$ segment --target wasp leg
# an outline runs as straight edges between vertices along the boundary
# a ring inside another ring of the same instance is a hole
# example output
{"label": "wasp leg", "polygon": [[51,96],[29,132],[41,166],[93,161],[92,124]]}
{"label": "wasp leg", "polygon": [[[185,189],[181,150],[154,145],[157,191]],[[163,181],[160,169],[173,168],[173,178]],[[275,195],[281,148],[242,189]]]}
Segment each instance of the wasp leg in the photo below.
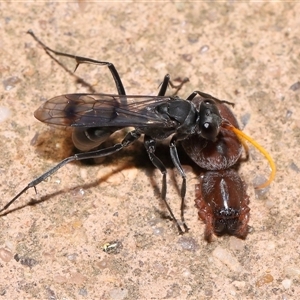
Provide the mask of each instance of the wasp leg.
{"label": "wasp leg", "polygon": [[0,210],[0,213],[5,210],[14,202],[26,191],[30,188],[34,187],[36,190],[36,186],[50,176],[56,172],[62,167],[67,164],[73,161],[85,160],[86,159],[103,157],[108,156],[117,152],[128,146],[138,139],[142,135],[138,131],[134,130],[126,135],[122,142],[114,145],[114,146],[94,151],[83,153],[76,154],[65,159],[60,162],[54,167],[49,170],[31,182],[19,193],[9,202]]}
{"label": "wasp leg", "polygon": [[184,171],[182,167],[179,159],[177,150],[176,145],[176,139],[177,141],[176,135],[174,135],[171,140],[169,147],[170,147],[170,155],[173,163],[179,172],[182,178],[181,195],[181,200],[182,198],[181,205],[181,219],[186,233],[189,229],[185,222],[184,217],[184,212],[185,204],[184,204],[186,192],[186,176]]}
{"label": "wasp leg", "polygon": [[144,140],[144,145],[148,154],[149,157],[153,165],[161,172],[163,176],[162,183],[162,189],[161,196],[170,214],[178,229],[179,233],[179,234],[183,234],[183,232],[169,205],[166,199],[167,186],[166,181],[166,176],[167,172],[166,168],[159,158],[155,155],[156,143],[156,141],[149,136],[145,135]]}
{"label": "wasp leg", "polygon": [[109,62],[100,61],[92,59],[74,55],[56,51],[52,49],[47,46],[41,41],[36,37],[32,30],[28,30],[28,32],[27,33],[31,35],[35,40],[38,44],[40,44],[47,54],[59,65],[67,72],[83,83],[90,88],[92,92],[96,92],[92,86],[81,78],[77,76],[72,72],[68,69],[52,55],[50,54],[52,53],[56,55],[61,56],[67,57],[75,59],[75,60],[77,64],[75,68],[75,72],[79,65],[83,63],[87,63],[99,65],[106,66],[108,67],[113,77],[119,95],[126,95],[125,89],[122,82],[118,72],[113,64]]}
{"label": "wasp leg", "polygon": [[170,75],[168,74],[166,74],[162,83],[159,91],[158,96],[165,96],[167,88],[170,86],[174,89],[176,89],[174,93],[173,92],[173,96],[176,96],[177,94],[184,84],[188,82],[189,80],[188,78],[184,78],[178,85],[173,84],[171,80],[170,79]]}
{"label": "wasp leg", "polygon": [[204,98],[212,99],[213,100],[217,102],[222,104],[224,103],[229,105],[234,106],[234,103],[224,100],[221,100],[210,95],[211,94],[204,93],[200,91],[194,91],[186,100],[192,101],[190,100],[192,100],[198,95]]}

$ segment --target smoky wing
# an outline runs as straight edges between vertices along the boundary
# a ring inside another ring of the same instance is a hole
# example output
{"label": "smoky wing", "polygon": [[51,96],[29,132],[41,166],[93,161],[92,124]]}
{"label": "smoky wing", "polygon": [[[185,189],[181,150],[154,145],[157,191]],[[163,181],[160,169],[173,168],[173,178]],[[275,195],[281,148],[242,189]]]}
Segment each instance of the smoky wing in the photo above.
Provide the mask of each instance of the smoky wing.
{"label": "smoky wing", "polygon": [[55,97],[47,101],[39,108],[35,111],[34,116],[39,120],[46,123],[65,126],[80,127],[104,127],[115,126],[126,127],[151,126],[174,127],[173,121],[166,119],[162,115],[157,113],[156,106],[162,103],[172,101],[172,97],[146,96],[126,96],[103,94],[68,94]]}

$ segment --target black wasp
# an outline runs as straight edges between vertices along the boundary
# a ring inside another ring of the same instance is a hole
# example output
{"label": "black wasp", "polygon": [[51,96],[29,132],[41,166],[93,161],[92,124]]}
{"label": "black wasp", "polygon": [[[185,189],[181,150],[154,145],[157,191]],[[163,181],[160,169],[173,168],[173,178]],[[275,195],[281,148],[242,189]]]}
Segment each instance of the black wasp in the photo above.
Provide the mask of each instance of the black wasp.
{"label": "black wasp", "polygon": [[[215,103],[229,103],[217,99],[207,94],[198,91],[194,92],[185,100],[175,96],[165,96],[167,88],[170,83],[170,77],[166,74],[157,96],[146,96],[126,95],[121,79],[113,64],[54,51],[39,41],[32,31],[27,32],[43,47],[47,54],[57,61],[50,53],[75,59],[77,63],[76,69],[82,63],[96,64],[108,66],[116,85],[118,95],[96,93],[78,94],[68,94],[55,97],[45,102],[34,114],[37,119],[45,123],[66,126],[74,127],[72,138],[75,146],[80,150],[85,152],[76,154],[65,159],[30,183],[8,203],[4,207],[0,212],[6,209],[28,189],[36,186],[69,162],[107,156],[117,152],[128,146],[144,135],[144,145],[151,161],[155,167],[159,169],[162,174],[162,197],[171,216],[177,225],[179,232],[184,233],[166,200],[166,193],[167,189],[166,178],[167,170],[163,163],[155,154],[156,145],[157,141],[166,139],[171,136],[169,147],[172,161],[182,178],[181,195],[181,219],[185,231],[189,230],[184,220],[184,202],[186,191],[186,176],[179,159],[176,147],[177,142],[183,141],[190,136],[196,134],[207,140],[214,141],[218,134],[223,121]],[[127,134],[121,142],[107,148],[99,149],[96,148],[113,133],[125,127],[135,127],[132,131]],[[192,101],[198,94],[205,99],[198,107]]]}

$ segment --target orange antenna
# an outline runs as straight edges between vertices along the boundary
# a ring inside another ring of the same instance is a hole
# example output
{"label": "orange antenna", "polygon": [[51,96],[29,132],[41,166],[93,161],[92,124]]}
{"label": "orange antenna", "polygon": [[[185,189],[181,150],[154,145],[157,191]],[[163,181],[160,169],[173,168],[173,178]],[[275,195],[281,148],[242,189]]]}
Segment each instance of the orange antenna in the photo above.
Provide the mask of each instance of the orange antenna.
{"label": "orange antenna", "polygon": [[275,176],[276,172],[276,166],[272,158],[268,152],[260,145],[253,139],[247,135],[243,132],[232,125],[227,123],[224,123],[222,126],[231,131],[235,133],[240,139],[244,139],[248,141],[264,155],[268,161],[271,168],[271,173],[268,180],[262,184],[260,185],[255,187],[255,189],[261,189],[267,187],[273,180]]}

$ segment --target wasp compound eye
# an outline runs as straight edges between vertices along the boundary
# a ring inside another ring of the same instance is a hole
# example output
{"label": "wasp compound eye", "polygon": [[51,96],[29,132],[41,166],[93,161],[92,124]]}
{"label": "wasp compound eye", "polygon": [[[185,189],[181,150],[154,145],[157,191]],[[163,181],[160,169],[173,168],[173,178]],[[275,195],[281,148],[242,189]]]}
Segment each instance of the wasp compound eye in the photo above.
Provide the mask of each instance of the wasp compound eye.
{"label": "wasp compound eye", "polygon": [[202,124],[201,129],[201,133],[202,137],[208,140],[215,141],[216,138],[218,134],[219,130],[219,126],[217,126],[214,124],[210,122],[206,122]]}
{"label": "wasp compound eye", "polygon": [[219,130],[221,123],[221,117],[219,111],[216,106],[216,104],[212,101],[205,101],[201,103],[200,110],[199,115],[200,113],[199,129],[200,127],[201,135],[202,137],[208,140],[215,141],[216,138],[219,132]]}

